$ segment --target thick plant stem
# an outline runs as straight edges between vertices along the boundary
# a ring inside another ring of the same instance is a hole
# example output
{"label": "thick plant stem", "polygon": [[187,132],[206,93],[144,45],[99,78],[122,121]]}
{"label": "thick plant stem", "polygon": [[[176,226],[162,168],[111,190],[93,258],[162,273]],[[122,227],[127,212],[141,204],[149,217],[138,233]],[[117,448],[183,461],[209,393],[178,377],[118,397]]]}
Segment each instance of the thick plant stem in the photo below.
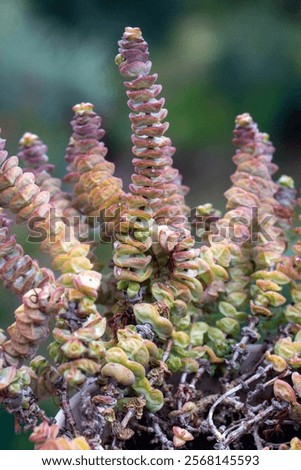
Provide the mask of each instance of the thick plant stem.
{"label": "thick plant stem", "polygon": [[23,161],[25,165],[23,169],[24,174],[27,172],[35,174],[35,183],[39,186],[40,190],[49,192],[50,196],[49,202],[55,210],[57,216],[61,217],[68,226],[76,226],[78,233],[76,238],[87,239],[88,235],[88,227],[82,215],[73,205],[72,197],[61,189],[62,184],[61,180],[52,176],[55,166],[48,163],[47,147],[36,134],[26,132],[19,141],[19,149],[18,156],[19,160]]}

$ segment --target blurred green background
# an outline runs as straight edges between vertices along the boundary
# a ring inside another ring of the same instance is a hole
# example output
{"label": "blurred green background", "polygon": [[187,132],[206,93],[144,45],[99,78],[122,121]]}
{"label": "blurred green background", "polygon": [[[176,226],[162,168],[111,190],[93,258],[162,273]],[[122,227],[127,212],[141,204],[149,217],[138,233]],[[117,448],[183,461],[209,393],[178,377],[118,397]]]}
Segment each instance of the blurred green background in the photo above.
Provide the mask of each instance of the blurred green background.
{"label": "blurred green background", "polygon": [[[105,140],[110,149],[109,158],[117,164],[117,175],[129,181],[131,169],[131,145],[125,93],[114,59],[117,52],[117,42],[126,26],[139,26],[149,43],[154,71],[158,72],[169,114],[170,129],[168,134],[177,148],[175,163],[192,189],[188,199],[192,206],[210,201],[222,209],[224,203],[222,195],[229,185],[229,175],[233,172],[231,139],[235,115],[250,111],[262,131],[268,132],[277,148],[275,160],[281,167],[281,172],[293,175],[299,188],[301,184],[301,2],[297,0],[152,0],[0,0],[0,126],[10,154],[17,152],[19,138],[26,131],[37,133],[48,146],[51,161],[56,164],[56,175],[64,175],[64,150],[70,135],[69,121],[72,115],[71,108],[76,102],[89,101],[95,104],[97,112],[103,116],[103,124],[107,132]],[[13,419],[0,411],[0,449],[23,449],[28,447],[25,437],[15,437],[13,431]],[[12,320],[12,311],[19,301],[1,290],[1,325],[7,326]],[[25,240],[24,230],[17,229],[19,240]]]}

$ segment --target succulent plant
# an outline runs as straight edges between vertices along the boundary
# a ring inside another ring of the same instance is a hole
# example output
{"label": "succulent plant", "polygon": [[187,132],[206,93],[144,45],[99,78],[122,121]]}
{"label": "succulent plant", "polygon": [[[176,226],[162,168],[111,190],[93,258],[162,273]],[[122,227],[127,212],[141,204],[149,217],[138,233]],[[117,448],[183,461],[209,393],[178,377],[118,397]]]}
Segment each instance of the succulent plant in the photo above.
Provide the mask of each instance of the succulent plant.
{"label": "succulent plant", "polygon": [[[37,135],[27,132],[21,137],[18,157],[8,157],[4,140],[0,139],[0,279],[5,287],[20,297],[20,305],[15,311],[15,322],[5,330],[0,330],[0,401],[5,409],[15,416],[17,427],[32,431],[30,438],[36,449],[68,450],[121,449],[137,434],[155,449],[200,448],[207,438],[219,449],[242,448],[247,433],[253,437],[254,448],[300,449],[301,400],[301,257],[300,240],[290,247],[289,231],[294,223],[297,201],[293,178],[285,175],[273,180],[277,167],[272,161],[275,150],[267,134],[260,132],[253,118],[247,112],[236,117],[233,142],[237,150],[232,160],[236,166],[226,198],[226,209],[223,214],[208,203],[198,205],[193,216],[185,200],[188,190],[173,163],[175,148],[166,133],[169,126],[157,74],[151,73],[148,46],[139,28],[127,27],[119,43],[119,53],[115,60],[125,81],[132,133],[133,172],[128,192],[115,174],[115,165],[108,160],[101,119],[90,102],[73,106],[72,134],[66,150],[67,171],[64,181],[70,185],[70,192],[62,191],[62,180],[53,176],[54,167],[49,161],[46,146]],[[31,239],[51,256],[52,269],[42,267],[25,252],[12,233],[14,222],[26,224],[40,237]],[[111,247],[112,257],[106,272],[93,249],[103,241]],[[40,401],[49,396],[56,396],[59,406],[56,418],[47,416]],[[280,444],[271,437],[283,423],[294,437]],[[47,356],[40,356],[39,349],[51,334]],[[100,237],[92,239],[98,229]]]}

